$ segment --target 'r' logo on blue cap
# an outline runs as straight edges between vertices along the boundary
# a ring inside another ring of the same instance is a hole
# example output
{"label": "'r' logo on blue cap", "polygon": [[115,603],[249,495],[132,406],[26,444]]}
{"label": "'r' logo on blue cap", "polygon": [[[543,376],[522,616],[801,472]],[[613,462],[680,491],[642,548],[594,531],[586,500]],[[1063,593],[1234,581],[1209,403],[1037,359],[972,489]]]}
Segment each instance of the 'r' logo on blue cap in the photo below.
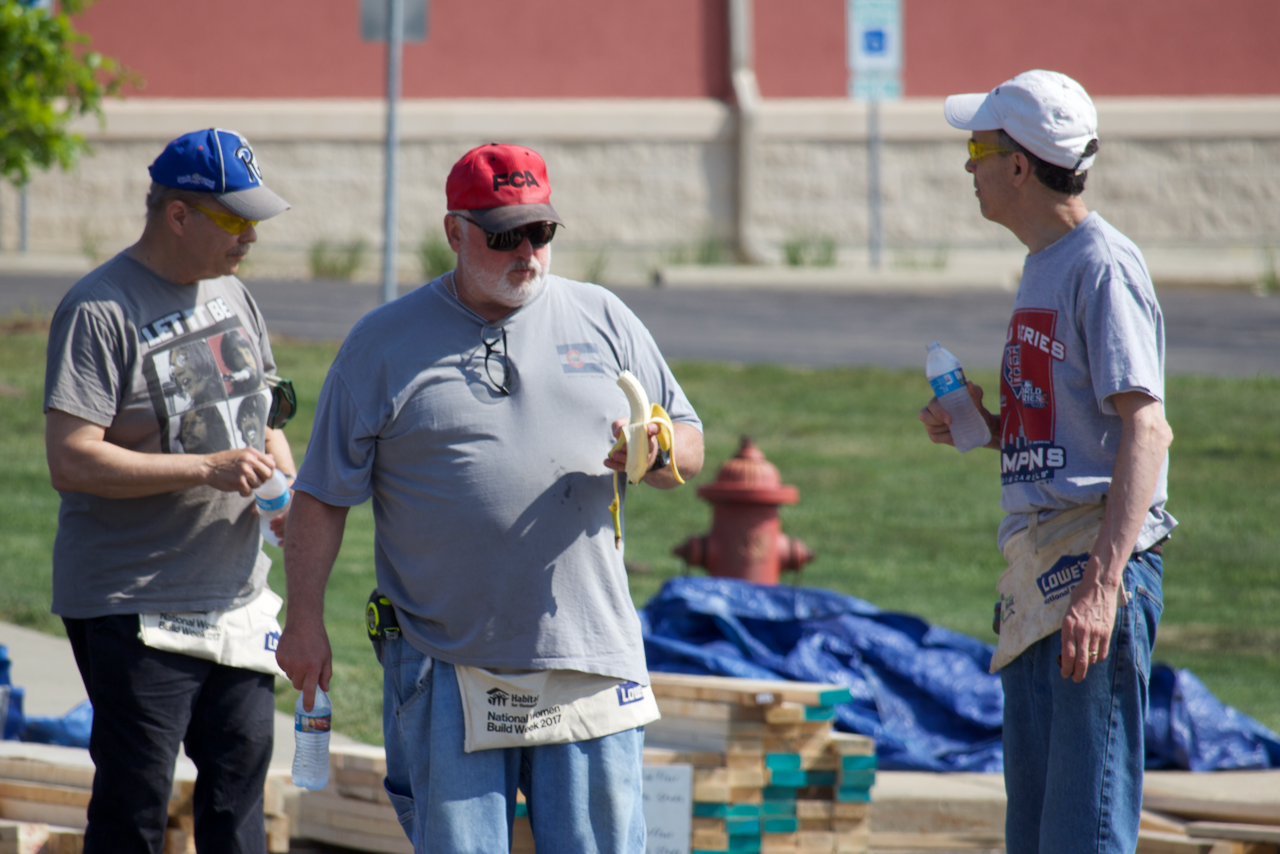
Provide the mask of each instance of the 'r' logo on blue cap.
{"label": "'r' logo on blue cap", "polygon": [[256,163],[252,149],[243,137],[239,137],[241,145],[234,150],[234,157],[243,163],[251,179],[257,183],[261,183],[262,179],[260,169]]}
{"label": "'r' logo on blue cap", "polygon": [[173,140],[149,168],[150,176],[155,183],[177,189],[211,193],[228,209],[248,219],[265,220],[290,208],[287,203],[264,185],[260,166],[247,139],[237,132],[219,128],[209,128],[188,133]]}

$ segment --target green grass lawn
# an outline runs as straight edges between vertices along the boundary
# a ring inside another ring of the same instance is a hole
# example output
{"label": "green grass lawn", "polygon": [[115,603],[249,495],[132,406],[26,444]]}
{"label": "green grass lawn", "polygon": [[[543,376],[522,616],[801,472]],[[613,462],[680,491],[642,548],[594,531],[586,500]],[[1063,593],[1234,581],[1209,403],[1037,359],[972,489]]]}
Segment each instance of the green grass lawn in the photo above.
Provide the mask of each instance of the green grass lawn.
{"label": "green grass lawn", "polygon": [[[637,488],[629,493],[627,554],[633,598],[639,606],[683,567],[671,547],[709,528],[710,510],[691,488],[710,479],[748,433],[802,495],[799,505],[782,510],[785,532],[804,539],[817,555],[797,582],[851,593],[887,609],[909,612],[988,641],[995,581],[1005,565],[993,542],[1000,515],[997,456],[980,450],[966,455],[927,442],[915,414],[930,394],[922,370],[836,369],[814,370],[684,363],[673,367],[707,426],[707,469],[691,487],[667,493]],[[1171,461],[1169,509],[1182,523],[1166,550],[1165,603],[1156,659],[1192,669],[1223,700],[1280,730],[1280,589],[1274,520],[1280,513],[1280,378],[1241,380],[1170,378],[1168,415],[1176,435]],[[0,334],[0,446],[8,463],[0,477],[5,500],[0,505],[0,618],[59,634],[62,624],[49,615],[49,561],[58,505],[44,466],[41,407],[44,339],[39,333]],[[381,675],[362,629],[363,605],[373,584],[373,521],[368,504],[351,512],[345,542],[329,587],[326,610],[335,656],[335,728],[359,738],[380,744]],[[311,410],[335,346],[281,342],[275,348],[281,374],[296,379],[302,412],[286,430],[300,459],[309,431]],[[273,589],[285,593],[279,551],[271,547]],[[279,707],[292,709],[293,690],[281,685]],[[996,374],[974,372],[973,380],[992,389]]]}

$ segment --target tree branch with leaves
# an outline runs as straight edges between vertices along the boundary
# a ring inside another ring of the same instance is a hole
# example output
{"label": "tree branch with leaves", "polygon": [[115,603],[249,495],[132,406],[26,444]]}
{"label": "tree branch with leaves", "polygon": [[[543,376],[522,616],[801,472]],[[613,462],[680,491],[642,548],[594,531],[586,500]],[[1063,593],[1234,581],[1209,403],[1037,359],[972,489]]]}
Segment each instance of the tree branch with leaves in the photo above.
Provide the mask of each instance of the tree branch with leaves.
{"label": "tree branch with leaves", "polygon": [[93,114],[103,121],[102,102],[105,97],[118,96],[124,84],[139,85],[140,78],[115,60],[88,49],[89,38],[75,29],[69,16],[82,12],[93,0],[61,0],[56,10],[45,4],[20,0],[0,0],[0,177],[20,187],[28,183],[34,169],[46,170],[55,165],[67,171],[89,147],[83,136],[68,129],[71,122],[80,117]]}

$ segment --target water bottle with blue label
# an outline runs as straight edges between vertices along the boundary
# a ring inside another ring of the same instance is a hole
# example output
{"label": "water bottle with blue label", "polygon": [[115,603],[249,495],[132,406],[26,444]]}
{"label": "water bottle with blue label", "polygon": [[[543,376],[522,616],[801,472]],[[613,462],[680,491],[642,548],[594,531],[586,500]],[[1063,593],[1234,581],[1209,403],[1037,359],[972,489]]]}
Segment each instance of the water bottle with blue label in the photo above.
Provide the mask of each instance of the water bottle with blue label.
{"label": "water bottle with blue label", "polygon": [[265,541],[277,547],[282,545],[281,539],[271,530],[270,523],[272,519],[284,512],[290,501],[291,494],[285,474],[277,468],[269,479],[254,490],[260,523],[260,530]]}
{"label": "water bottle with blue label", "polygon": [[940,342],[934,341],[927,347],[926,375],[939,402],[952,418],[950,431],[955,447],[962,453],[987,444],[991,438],[989,425],[970,395],[962,367],[954,355],[941,346]]}
{"label": "water bottle with blue label", "polygon": [[330,766],[329,757],[329,740],[331,725],[331,703],[326,692],[317,686],[315,692],[312,711],[304,710],[304,696],[300,693],[295,704],[295,750],[292,772],[293,781],[296,786],[309,790],[317,790],[325,788],[328,782]]}

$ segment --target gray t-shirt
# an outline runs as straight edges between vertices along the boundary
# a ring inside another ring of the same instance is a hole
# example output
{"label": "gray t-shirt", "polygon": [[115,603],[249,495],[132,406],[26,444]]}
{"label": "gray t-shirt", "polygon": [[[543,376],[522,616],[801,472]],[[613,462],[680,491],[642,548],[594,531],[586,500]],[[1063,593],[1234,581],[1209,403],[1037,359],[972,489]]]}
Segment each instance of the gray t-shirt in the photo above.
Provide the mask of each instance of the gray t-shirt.
{"label": "gray t-shirt", "polygon": [[[262,375],[276,371],[263,319],[244,285],[232,275],[183,286],[163,279],[122,253],[84,277],[64,297],[53,319],[49,336],[44,409],[62,411],[105,428],[105,441],[141,453],[208,453],[246,445],[263,449],[270,394]],[[205,611],[239,606],[262,591],[270,561],[263,552],[253,498],[202,486],[182,491],[131,499],[104,498],[82,492],[63,492],[53,558],[53,613],[73,618],[166,611]]]}
{"label": "gray t-shirt", "polygon": [[[1002,548],[1009,535],[1028,526],[1028,514],[1039,511],[1044,521],[1066,508],[1100,502],[1109,489],[1123,424],[1109,396],[1134,390],[1164,402],[1164,329],[1162,315],[1143,257],[1134,244],[1095,213],[1090,213],[1076,228],[1050,246],[1027,257],[1006,338],[1000,387],[1002,508],[1008,514],[999,528],[998,543]],[[1177,523],[1166,511],[1168,457],[1166,453],[1152,504],[1135,547],[1141,551],[1166,536]]]}
{"label": "gray t-shirt", "polygon": [[[394,605],[406,639],[421,652],[451,663],[489,668],[578,670],[648,684],[640,630],[610,518],[613,473],[602,464],[612,444],[610,423],[630,413],[616,378],[624,367],[636,375],[654,402],[661,403],[676,421],[702,426],[648,332],[627,306],[604,288],[550,276],[542,293],[506,318],[488,325],[459,302],[444,285],[448,275],[366,315],[350,333],[329,372],[320,396],[312,438],[295,487],[333,506],[354,506],[372,497],[376,528],[375,556],[378,586]],[[510,369],[510,396],[496,390],[504,378],[503,351]]]}

